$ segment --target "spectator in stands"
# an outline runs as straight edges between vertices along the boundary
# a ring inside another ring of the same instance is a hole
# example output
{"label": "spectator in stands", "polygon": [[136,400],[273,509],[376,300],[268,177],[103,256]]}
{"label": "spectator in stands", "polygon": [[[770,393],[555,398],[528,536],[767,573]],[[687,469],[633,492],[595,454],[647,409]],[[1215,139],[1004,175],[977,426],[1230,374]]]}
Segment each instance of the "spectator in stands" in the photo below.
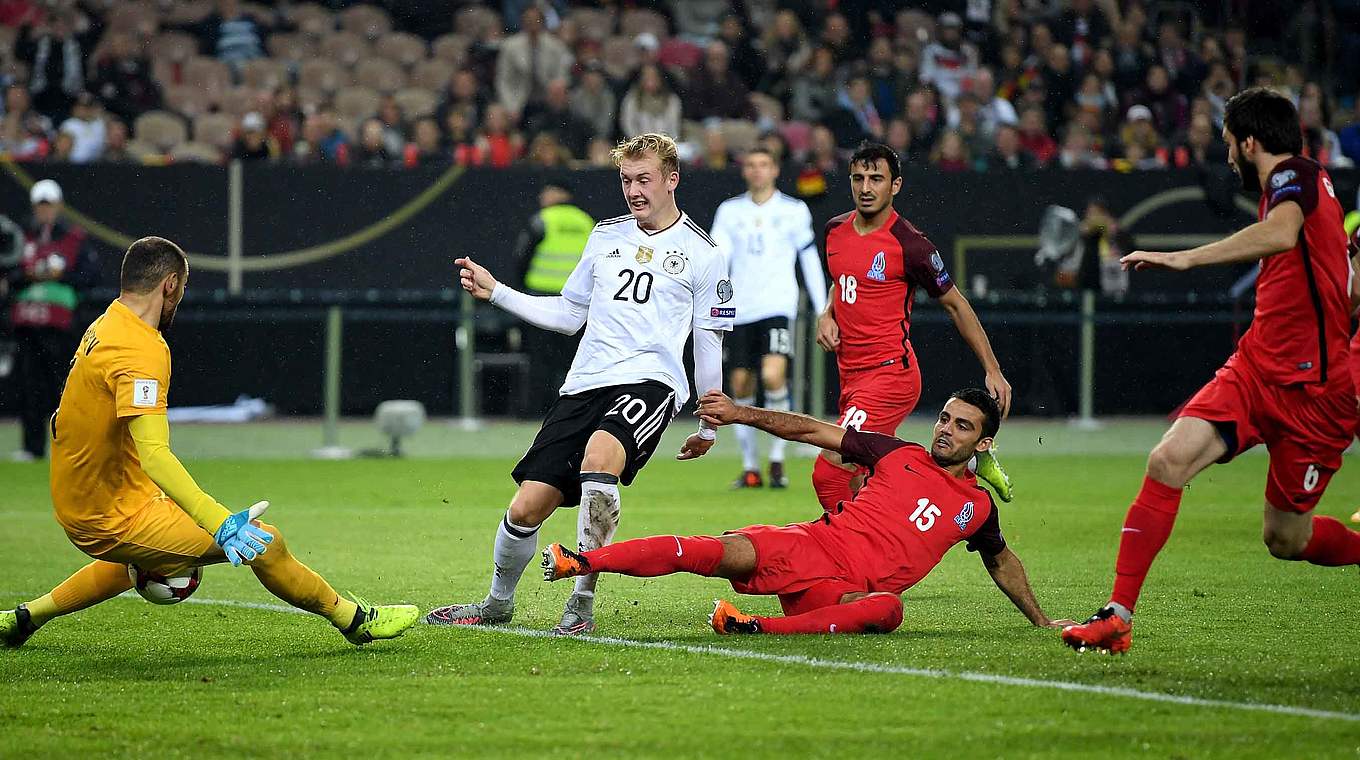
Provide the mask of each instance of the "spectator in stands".
{"label": "spectator in stands", "polygon": [[514,127],[509,109],[498,103],[492,103],[487,109],[484,123],[478,133],[477,143],[488,165],[497,168],[505,168],[518,160],[524,151],[524,141],[522,136]]}
{"label": "spectator in stands", "polygon": [[452,75],[442,101],[436,111],[436,117],[441,124],[447,124],[447,117],[450,110],[459,109],[465,113],[470,124],[479,124],[483,117],[488,101],[481,91],[481,86],[474,72],[469,69],[460,69]]}
{"label": "spectator in stands", "polygon": [[969,156],[975,158],[985,156],[991,149],[995,133],[987,129],[980,119],[981,107],[977,97],[970,92],[966,92],[960,95],[953,113],[955,119],[948,127],[957,133],[963,141]]}
{"label": "spectator in stands", "polygon": [[970,158],[962,137],[956,131],[947,130],[941,134],[936,144],[932,149],[929,158],[930,164],[940,171],[949,172],[967,171],[970,167]]}
{"label": "spectator in stands", "polygon": [[1026,170],[1034,168],[1035,164],[1033,156],[1022,148],[1019,130],[1013,126],[1004,124],[998,127],[995,137],[995,144],[993,149],[986,159],[987,169],[1014,170]]}
{"label": "spectator in stands", "polygon": [[790,158],[788,144],[778,131],[767,131],[760,135],[757,142],[758,147],[768,152],[777,165],[781,165]]}
{"label": "spectator in stands", "polygon": [[403,163],[406,168],[425,167],[447,167],[451,161],[451,153],[444,149],[442,135],[437,121],[431,117],[423,117],[415,122],[413,129],[413,140],[403,150]]}
{"label": "spectator in stands", "polygon": [[853,44],[851,26],[843,14],[834,11],[829,13],[824,17],[820,37],[820,45],[830,49],[837,65],[847,64],[854,60],[857,52]]}
{"label": "spectator in stands", "polygon": [[393,95],[385,95],[380,102],[376,116],[383,126],[383,140],[386,151],[392,158],[402,155],[406,144],[406,136],[408,129],[401,107]]}
{"label": "spectator in stands", "polygon": [[788,115],[795,120],[816,123],[835,109],[839,85],[834,52],[828,47],[822,46],[813,50],[808,67],[795,74],[791,83],[791,98]]}
{"label": "spectator in stands", "polygon": [[1054,43],[1048,47],[1045,64],[1042,69],[1041,74],[1045,88],[1044,110],[1050,127],[1055,129],[1061,126],[1070,116],[1077,89],[1077,85],[1068,48],[1060,43]]}
{"label": "spectator in stands", "polygon": [[289,85],[281,85],[273,92],[268,105],[264,112],[267,123],[267,131],[278,147],[281,155],[287,156],[293,154],[293,146],[297,139],[303,117],[297,101],[297,91]]}
{"label": "spectator in stands", "polygon": [[344,166],[349,164],[349,149],[348,140],[343,132],[339,129],[334,111],[328,106],[323,106],[305,120],[302,130],[302,139],[295,144],[295,155],[304,161],[331,163]]}
{"label": "spectator in stands", "polygon": [[65,132],[58,132],[53,141],[47,160],[56,163],[73,163],[72,157],[75,141],[72,134]]}
{"label": "spectator in stands", "polygon": [[592,136],[599,136],[608,139],[613,137],[618,116],[618,105],[614,94],[608,85],[603,68],[597,63],[591,63],[583,72],[578,85],[570,96],[570,108],[575,117],[589,124]]}
{"label": "spectator in stands", "polygon": [[1222,126],[1224,112],[1227,101],[1238,89],[1228,66],[1220,61],[1210,65],[1208,74],[1201,88],[1201,97],[1205,98],[1212,106],[1214,123],[1218,127]]}
{"label": "spectator in stands", "polygon": [[997,76],[997,97],[1009,103],[1018,98],[1038,72],[1027,67],[1024,58],[1021,47],[1016,44],[1008,43],[1001,46],[1000,57],[1000,65]]}
{"label": "spectator in stands", "polygon": [[548,84],[555,80],[568,78],[575,60],[564,43],[544,29],[544,15],[537,6],[528,6],[521,16],[521,30],[501,43],[496,61],[495,91],[498,102],[506,108],[512,121],[518,123],[528,105],[540,102]]}
{"label": "spectator in stands", "polygon": [[1179,133],[1188,126],[1189,109],[1187,97],[1173,89],[1166,68],[1159,64],[1154,64],[1148,68],[1144,86],[1133,94],[1130,103],[1146,106],[1151,111],[1153,123],[1159,133],[1164,137]]}
{"label": "spectator in stands", "polygon": [[937,40],[926,47],[922,53],[920,79],[922,83],[933,84],[947,101],[953,101],[962,90],[962,85],[976,74],[978,63],[978,51],[972,44],[962,41],[962,19],[958,14],[951,11],[939,15],[937,29]]}
{"label": "spectator in stands", "polygon": [[534,109],[526,122],[525,133],[531,141],[539,135],[551,132],[555,135],[560,147],[565,149],[572,160],[584,155],[586,145],[594,135],[593,124],[578,117],[571,108],[569,87],[566,79],[558,79],[548,84],[543,103]]}
{"label": "spectator in stands", "polygon": [[607,140],[597,137],[588,144],[586,159],[586,164],[591,167],[598,168],[609,168],[614,166],[612,155],[613,144]]}
{"label": "spectator in stands", "polygon": [[1046,166],[1057,154],[1058,150],[1057,145],[1049,133],[1044,114],[1043,109],[1037,106],[1030,106],[1021,112],[1019,132],[1020,146],[1032,156],[1037,166]]}
{"label": "spectator in stands", "polygon": [[116,117],[110,117],[106,124],[106,139],[103,152],[99,158],[101,162],[116,163],[122,163],[137,162],[139,159],[128,151],[128,145],[129,135],[127,125]]}
{"label": "spectator in stands", "polygon": [[1062,13],[1055,24],[1054,31],[1056,39],[1071,50],[1073,58],[1080,67],[1087,64],[1096,50],[1110,34],[1110,26],[1105,13],[1090,0],[1071,0],[1070,6]]}
{"label": "spectator in stands", "polygon": [[13,455],[16,460],[29,461],[45,457],[48,420],[57,405],[76,341],[74,314],[82,292],[97,283],[99,272],[97,255],[87,241],[86,232],[60,219],[63,200],[62,190],[57,183],[47,178],[34,184],[30,191],[32,216],[25,229],[25,243],[20,264],[2,275],[16,294],[9,318],[18,346],[18,374],[21,405],[22,448]]}
{"label": "spectator in stands", "polygon": [[70,117],[60,124],[60,134],[69,135],[72,141],[69,156],[64,159],[72,163],[88,163],[97,159],[103,151],[106,135],[106,128],[103,116],[93,96],[87,92],[82,92],[77,97]]}
{"label": "spectator in stands", "polygon": [[1119,138],[1126,151],[1130,145],[1138,145],[1144,156],[1157,156],[1162,148],[1162,139],[1153,122],[1152,112],[1144,105],[1135,105],[1128,109],[1124,123],[1119,131]]}
{"label": "spectator in stands", "polygon": [[701,121],[708,119],[747,119],[755,117],[754,109],[749,101],[749,92],[740,80],[730,69],[730,51],[722,41],[713,41],[706,47],[703,64],[692,76],[685,98],[685,112],[689,118]]}
{"label": "spectator in stands", "polygon": [[903,119],[897,118],[889,121],[885,129],[884,143],[896,152],[902,160],[906,160],[909,154],[912,136],[910,125]]}
{"label": "spectator in stands", "polygon": [[486,156],[475,129],[466,112],[458,108],[449,111],[443,124],[445,141],[453,161],[460,166],[479,166],[485,164]]}
{"label": "spectator in stands", "polygon": [[261,113],[252,111],[242,117],[239,132],[235,138],[229,154],[230,158],[245,161],[273,161],[280,155],[280,146],[268,131],[266,121]]}
{"label": "spectator in stands", "polygon": [[29,90],[21,84],[11,84],[5,91],[5,113],[0,122],[0,149],[18,161],[38,160],[46,157],[50,149],[48,134],[51,130],[50,120],[30,107]]}
{"label": "spectator in stands", "polygon": [[382,120],[376,117],[370,117],[362,122],[359,131],[359,138],[350,153],[352,165],[367,168],[383,168],[392,165],[395,157],[388,151],[384,124]]}
{"label": "spectator in stands", "polygon": [[765,57],[765,71],[757,89],[786,102],[791,94],[793,80],[796,74],[804,69],[812,55],[812,48],[797,16],[792,10],[782,9],[776,12],[773,23],[767,28],[762,45]]}
{"label": "spectator in stands", "polygon": [[810,133],[809,148],[807,162],[811,167],[825,174],[840,172],[844,170],[843,162],[833,134],[830,130],[823,126],[817,124]]}
{"label": "spectator in stands", "polygon": [[867,75],[874,107],[878,113],[886,116],[898,113],[904,105],[906,95],[915,83],[914,77],[909,77],[895,67],[895,55],[891,41],[886,37],[877,37],[870,44],[867,65]]}
{"label": "spectator in stands", "polygon": [[871,96],[870,84],[867,78],[860,76],[851,79],[839,93],[837,103],[842,113],[849,118],[827,120],[829,125],[837,135],[838,144],[844,147],[851,147],[866,139],[880,140],[883,135],[883,124]]}
{"label": "spectator in stands", "polygon": [[1188,97],[1199,91],[1201,85],[1207,74],[1207,65],[1185,42],[1179,25],[1170,21],[1165,21],[1159,25],[1157,40],[1158,47],[1157,60],[1166,70],[1175,90]]}
{"label": "spectator in stands", "polygon": [[620,126],[625,136],[632,136],[648,132],[659,132],[674,136],[678,135],[681,127],[681,102],[678,96],[666,89],[658,68],[652,64],[641,69],[637,83],[623,98],[620,116]]}
{"label": "spectator in stands", "polygon": [[1360,93],[1355,96],[1355,110],[1350,122],[1339,131],[1338,136],[1341,149],[1344,155],[1355,163],[1360,165]]}
{"label": "spectator in stands", "polygon": [[726,170],[731,164],[731,156],[725,136],[720,129],[713,128],[705,130],[703,140],[703,149],[692,164],[696,167],[716,171]]}
{"label": "spectator in stands", "polygon": [[[99,26],[91,20],[84,19],[71,10],[59,10],[51,14],[49,22],[22,26],[14,43],[14,57],[30,66],[28,89],[31,94],[33,107],[58,123],[67,117],[76,97],[85,89],[85,54],[99,34]],[[82,31],[76,30],[79,23],[86,28]]]}
{"label": "spectator in stands", "polygon": [[1130,20],[1118,28],[1112,52],[1114,63],[1113,81],[1118,91],[1123,93],[1132,91],[1144,81],[1151,58],[1148,50],[1141,39],[1140,28]]}
{"label": "spectator in stands", "polygon": [[534,136],[531,140],[525,157],[526,163],[539,168],[559,168],[567,166],[572,157],[567,149],[560,142],[555,132],[551,131],[543,131]]}
{"label": "spectator in stands", "polygon": [[1196,166],[1194,167],[1221,166],[1227,159],[1227,148],[1218,137],[1210,116],[1206,114],[1197,114],[1192,116],[1190,125],[1182,142],[1172,152],[1172,165],[1179,167]]}
{"label": "spectator in stands", "polygon": [[730,12],[722,19],[717,38],[726,45],[731,54],[730,67],[731,71],[749,92],[758,85],[765,70],[764,57],[752,42],[752,30],[745,16]]}
{"label": "spectator in stands", "polygon": [[277,20],[272,11],[262,6],[245,6],[238,0],[218,0],[214,11],[200,21],[179,26],[199,39],[202,52],[226,63],[236,70],[246,61],[265,57],[264,38],[274,30],[285,31],[291,27]]}
{"label": "spectator in stands", "polygon": [[925,160],[937,140],[941,126],[942,118],[938,108],[934,105],[931,91],[926,88],[918,88],[908,95],[904,117],[910,127],[912,139],[908,155],[901,156],[903,160],[918,161]]}
{"label": "spectator in stands", "polygon": [[1071,123],[1066,130],[1062,146],[1058,158],[1059,164],[1066,169],[1104,169],[1108,167],[1108,163],[1104,156],[1094,147],[1092,134],[1083,126],[1077,123]]}
{"label": "spectator in stands", "polygon": [[985,132],[994,133],[1001,124],[1015,125],[1018,121],[1018,116],[1013,105],[1006,99],[997,95],[993,71],[990,67],[983,66],[978,69],[972,81],[971,91],[979,101],[978,122]]}
{"label": "spectator in stands", "polygon": [[139,53],[132,39],[124,34],[112,34],[107,37],[105,52],[96,63],[95,71],[90,83],[90,90],[100,99],[105,109],[127,122],[133,121],[138,115],[162,107],[162,90],[152,75],[150,62]]}
{"label": "spectator in stands", "polygon": [[1339,136],[1328,127],[1320,93],[1303,96],[1298,104],[1300,121],[1304,139],[1304,153],[1328,168],[1349,168],[1353,163],[1342,152]]}

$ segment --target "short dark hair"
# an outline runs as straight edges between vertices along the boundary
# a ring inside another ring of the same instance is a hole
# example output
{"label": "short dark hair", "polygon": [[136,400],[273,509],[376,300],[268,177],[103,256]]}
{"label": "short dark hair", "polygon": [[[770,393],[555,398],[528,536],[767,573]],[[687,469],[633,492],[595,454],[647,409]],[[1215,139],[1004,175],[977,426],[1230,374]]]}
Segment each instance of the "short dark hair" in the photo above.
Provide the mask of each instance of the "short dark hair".
{"label": "short dark hair", "polygon": [[901,164],[899,156],[892,148],[885,144],[876,142],[864,141],[858,147],[850,159],[851,168],[858,164],[871,168],[879,159],[884,160],[888,165],[891,180],[895,180],[901,177]]}
{"label": "short dark hair", "polygon": [[1227,101],[1225,108],[1224,126],[1238,142],[1253,136],[1266,152],[1278,155],[1302,153],[1303,147],[1302,134],[1298,113],[1293,103],[1287,96],[1266,87],[1254,87],[1239,92]]}
{"label": "short dark hair", "polygon": [[164,238],[151,236],[142,238],[132,243],[126,251],[121,268],[120,287],[122,291],[134,293],[146,293],[158,286],[167,275],[174,273],[187,274],[188,266],[187,256],[177,244]]}
{"label": "short dark hair", "polygon": [[983,389],[974,387],[955,391],[949,399],[957,399],[975,407],[983,412],[984,418],[982,429],[982,437],[989,438],[995,437],[1001,423],[1001,410],[998,403],[991,393]]}

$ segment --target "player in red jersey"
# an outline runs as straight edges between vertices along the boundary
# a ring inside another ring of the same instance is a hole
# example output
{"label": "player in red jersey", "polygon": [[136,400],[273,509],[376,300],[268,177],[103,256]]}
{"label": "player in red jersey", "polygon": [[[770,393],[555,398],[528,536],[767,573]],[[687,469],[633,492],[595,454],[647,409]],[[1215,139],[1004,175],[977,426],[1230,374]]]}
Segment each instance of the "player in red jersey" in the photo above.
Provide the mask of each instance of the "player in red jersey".
{"label": "player in red jersey", "polygon": [[658,536],[628,541],[579,554],[555,543],[543,552],[544,576],[548,581],[595,572],[612,572],[645,578],[681,572],[728,579],[737,592],[779,596],[785,617],[753,617],[720,600],[710,620],[716,632],[776,634],[890,632],[902,622],[903,608],[898,595],[924,578],[953,545],[962,542],[979,555],[996,584],[1035,626],[1060,627],[1073,621],[1051,621],[1036,602],[1021,562],[1007,546],[1000,531],[997,511],[987,491],[978,486],[967,465],[976,452],[988,450],[1002,418],[1000,408],[987,390],[971,389],[954,393],[939,415],[930,450],[886,435],[836,426],[802,415],[736,405],[719,391],[709,391],[700,401],[698,415],[711,425],[747,424],[788,440],[820,446],[869,469],[869,477],[853,500],[846,501],[812,521],[779,527],[758,524],[719,536]]}
{"label": "player in red jersey", "polygon": [[[900,159],[886,144],[864,143],[850,160],[850,174],[855,210],[831,219],[825,226],[825,250],[832,279],[827,306],[818,321],[817,339],[822,348],[836,353],[840,377],[839,420],[841,427],[892,434],[915,407],[921,393],[921,375],[909,336],[912,306],[918,287],[940,302],[984,368],[986,388],[1000,404],[1003,417],[1009,413],[1011,391],[976,314],[952,281],[935,246],[909,222],[898,215],[891,204],[902,186]],[[813,482],[820,502],[827,511],[850,497],[859,468],[844,464],[834,451],[823,451],[814,465]],[[976,464],[977,474],[995,488],[1003,501],[1011,501],[1011,484],[989,451],[984,451]]]}
{"label": "player in red jersey", "polygon": [[1223,136],[1229,147],[1229,162],[1248,191],[1261,191],[1258,222],[1223,240],[1179,253],[1135,251],[1122,259],[1125,267],[1181,270],[1204,265],[1260,261],[1254,319],[1226,364],[1188,403],[1149,457],[1145,480],[1124,521],[1111,602],[1083,624],[1065,629],[1061,637],[1069,646],[1123,652],[1130,648],[1132,612],[1150,566],[1171,532],[1185,485],[1198,473],[1216,462],[1225,462],[1262,442],[1269,448],[1269,471],[1265,490],[1264,541],[1274,557],[1328,566],[1360,564],[1360,535],[1333,518],[1312,514],[1354,433],[1359,416],[1348,363],[1350,269],[1340,209],[1328,174],[1313,160],[1298,156],[1302,149],[1297,110],[1286,96],[1261,87],[1237,93],[1226,105]]}
{"label": "player in red jersey", "polygon": [[[1360,308],[1360,210],[1346,217],[1345,228],[1349,238],[1348,254],[1351,264],[1351,305],[1353,317]],[[1356,389],[1357,408],[1360,409],[1360,328],[1351,338],[1349,367],[1353,383]],[[1349,520],[1354,523],[1360,523],[1360,509],[1356,509]],[[1360,426],[1356,431],[1356,435],[1360,437]]]}

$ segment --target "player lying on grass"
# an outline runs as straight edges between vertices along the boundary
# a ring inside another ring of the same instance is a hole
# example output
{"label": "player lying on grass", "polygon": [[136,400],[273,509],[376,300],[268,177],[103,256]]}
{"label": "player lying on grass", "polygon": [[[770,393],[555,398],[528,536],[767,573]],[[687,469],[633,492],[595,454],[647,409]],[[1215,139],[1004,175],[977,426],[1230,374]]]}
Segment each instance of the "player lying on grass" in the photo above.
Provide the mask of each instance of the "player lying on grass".
{"label": "player lying on grass", "polygon": [[756,525],[719,536],[658,536],[622,542],[579,554],[555,543],[543,551],[544,578],[550,581],[599,571],[649,578],[680,572],[727,579],[738,593],[778,595],[785,617],[761,617],[744,614],[726,601],[718,601],[710,621],[718,634],[751,633],[783,634],[889,632],[900,626],[904,610],[899,595],[925,577],[953,545],[965,541],[970,551],[977,551],[996,584],[1035,626],[1060,627],[1073,621],[1054,621],[1046,616],[1035,599],[1022,564],[1002,538],[995,504],[966,467],[972,456],[989,448],[1000,424],[1001,410],[989,391],[969,389],[955,393],[940,412],[930,449],[883,434],[846,429],[802,415],[737,405],[718,391],[709,391],[700,401],[698,415],[710,425],[747,424],[788,440],[822,447],[870,470],[865,484],[852,500],[841,502],[815,520],[781,527]]}
{"label": "player lying on grass", "polygon": [[256,520],[268,505],[266,501],[234,514],[200,489],[170,449],[166,412],[171,368],[170,351],[161,333],[171,324],[186,289],[188,260],[176,243],[149,236],[131,244],[122,263],[120,295],[86,331],[76,350],[57,410],[49,422],[52,439],[50,487],[56,517],[73,545],[95,559],[44,596],[0,613],[0,642],[9,647],[19,647],[41,626],[56,617],[82,610],[131,589],[127,564],[167,576],[182,575],[191,567],[230,561],[234,565],[247,564],[270,593],[299,608],[325,617],[353,644],[396,637],[416,622],[419,613],[413,605],[373,606],[359,598],[343,600],[324,579],[292,555],[278,528]]}
{"label": "player lying on grass", "polygon": [[1062,640],[1072,648],[1122,652],[1130,649],[1132,614],[1152,563],[1170,536],[1185,488],[1198,473],[1264,443],[1270,456],[1264,496],[1263,539],[1272,557],[1324,566],[1360,565],[1360,535],[1332,517],[1313,514],[1360,422],[1352,377],[1349,372],[1350,269],[1342,213],[1329,175],[1314,159],[1304,157],[1297,110],[1289,97],[1265,88],[1249,88],[1226,102],[1223,132],[1229,163],[1247,191],[1260,193],[1257,222],[1222,240],[1182,252],[1135,251],[1121,259],[1125,268],[1183,270],[1203,265],[1259,262],[1255,314],[1235,353],[1178,413],[1175,421],[1149,456],[1143,484],[1128,511],[1121,534],[1110,601],[1084,623],[1062,631]]}

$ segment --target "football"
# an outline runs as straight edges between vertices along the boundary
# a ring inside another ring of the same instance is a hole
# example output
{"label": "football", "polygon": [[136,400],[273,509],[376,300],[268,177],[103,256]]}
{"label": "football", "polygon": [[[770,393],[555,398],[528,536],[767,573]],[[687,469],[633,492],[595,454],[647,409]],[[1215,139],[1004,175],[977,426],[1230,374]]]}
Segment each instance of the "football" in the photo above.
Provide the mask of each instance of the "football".
{"label": "football", "polygon": [[187,575],[168,577],[142,569],[130,563],[127,567],[129,576],[137,593],[149,602],[160,605],[169,605],[178,603],[190,597],[200,585],[202,572],[200,567],[193,567]]}

